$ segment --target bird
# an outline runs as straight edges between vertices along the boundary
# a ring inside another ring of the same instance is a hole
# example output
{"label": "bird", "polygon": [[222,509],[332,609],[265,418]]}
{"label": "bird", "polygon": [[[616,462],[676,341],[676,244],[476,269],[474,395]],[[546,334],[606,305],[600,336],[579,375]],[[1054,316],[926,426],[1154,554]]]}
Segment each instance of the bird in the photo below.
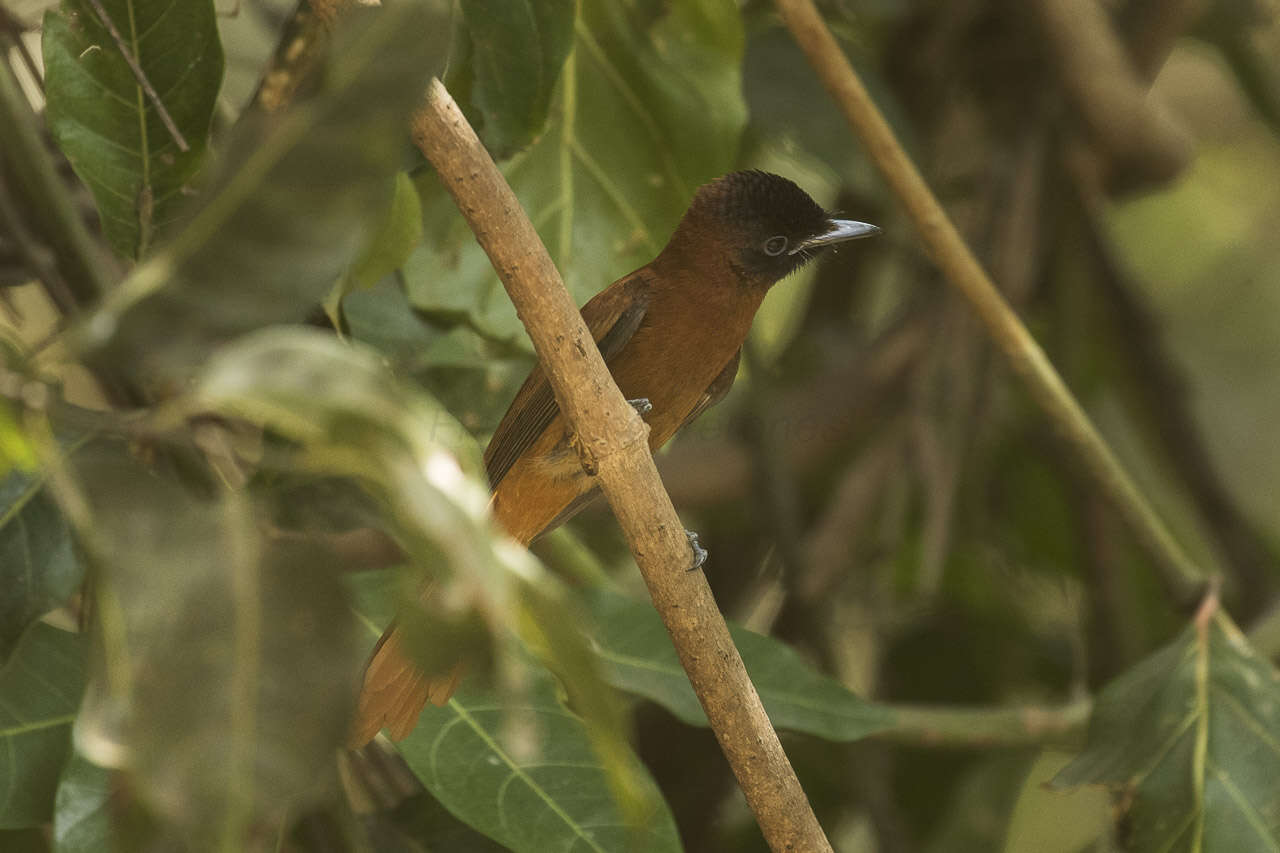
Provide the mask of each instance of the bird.
{"label": "bird", "polygon": [[[583,305],[581,313],[619,389],[648,422],[650,450],[657,451],[677,432],[725,396],[736,378],[741,352],[757,310],[771,287],[833,245],[874,235],[881,229],[867,223],[833,217],[791,180],[762,170],[732,172],[699,187],[665,247],[651,262],[611,284]],[[492,490],[490,509],[499,524],[515,540],[526,545],[568,520],[598,495],[598,489],[571,446],[571,428],[560,412],[542,367],[535,364],[490,439],[483,458]],[[385,728],[394,741],[410,734],[428,701],[443,706],[458,685],[459,667],[444,679],[425,675],[414,663],[400,630],[394,625],[383,634],[368,663],[348,744],[361,747]],[[695,566],[706,556],[690,534]]]}

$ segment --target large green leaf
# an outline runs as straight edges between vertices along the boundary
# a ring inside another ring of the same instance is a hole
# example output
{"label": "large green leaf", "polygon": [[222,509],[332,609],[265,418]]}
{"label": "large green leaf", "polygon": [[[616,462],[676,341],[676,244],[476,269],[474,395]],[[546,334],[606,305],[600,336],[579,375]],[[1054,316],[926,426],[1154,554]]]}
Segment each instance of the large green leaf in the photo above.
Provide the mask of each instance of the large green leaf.
{"label": "large green leaf", "polygon": [[681,849],[674,822],[648,776],[636,768],[636,778],[644,780],[650,811],[638,819],[628,817],[613,795],[609,769],[599,760],[586,725],[558,701],[555,682],[543,674],[521,692],[517,706],[506,695],[470,690],[460,691],[445,707],[427,707],[416,730],[399,746],[402,754],[430,792],[457,816],[514,851],[580,850],[599,851],[673,851]]}
{"label": "large green leaf", "polygon": [[[818,673],[794,651],[776,640],[733,626],[731,633],[774,727],[841,741],[856,740],[891,728],[895,719],[891,710],[864,701],[830,677]],[[595,649],[612,684],[658,703],[689,724],[703,726],[708,724],[661,620],[653,607],[601,590],[592,598]]]}
{"label": "large green leaf", "polygon": [[14,470],[0,482],[0,661],[6,660],[26,628],[36,619],[65,602],[79,585],[83,570],[72,544],[70,529],[60,510],[45,490],[41,477]]}
{"label": "large green leaf", "polygon": [[527,145],[544,126],[553,91],[572,40],[575,3],[571,0],[462,0],[461,6],[470,39],[470,62],[474,79],[470,94],[481,115],[478,132],[496,158],[504,158]]}
{"label": "large green leaf", "polygon": [[[516,851],[577,848],[592,850],[678,850],[671,817],[654,784],[625,743],[606,727],[619,725],[596,695],[598,677],[584,665],[564,665],[566,639],[557,636],[550,654],[561,675],[558,681],[521,652],[506,657],[507,690],[497,691],[476,687],[477,675],[469,676],[462,691],[443,707],[427,707],[413,733],[399,745],[402,753],[432,796],[466,824]],[[395,612],[398,581],[393,572],[369,572],[348,576],[356,609],[374,641]],[[511,622],[556,622],[574,634],[579,623],[563,610],[555,613],[530,605],[528,615],[512,612]]]}
{"label": "large green leaf", "polygon": [[107,238],[118,252],[131,258],[146,252],[152,232],[161,232],[176,218],[205,155],[211,119],[222,77],[223,59],[212,0],[102,0],[101,6],[131,56],[153,88],[187,146],[184,152],[161,118],[99,13],[88,0],[64,0],[60,12],[47,12],[43,23],[43,48],[49,128],[71,164],[93,194]]}
{"label": "large green leaf", "polygon": [[[676,0],[669,4],[625,4],[610,0],[581,0],[575,22],[573,48],[563,70],[548,129],[533,146],[506,164],[503,171],[543,238],[575,298],[581,302],[617,278],[651,260],[664,245],[697,186],[733,168],[745,113],[739,89],[743,34],[736,4],[730,0]],[[523,332],[494,272],[447,196],[428,171],[420,182],[426,212],[427,242],[403,268],[411,301],[420,309],[452,318],[464,315],[490,337],[524,341]]]}
{"label": "large green leaf", "polygon": [[88,525],[78,532],[99,570],[94,587],[99,645],[95,671],[77,727],[77,744],[91,762],[128,771],[129,787],[175,830],[225,849],[242,849],[246,839],[263,826],[275,827],[288,811],[325,796],[319,781],[344,738],[362,655],[333,554],[315,544],[264,537],[254,506],[243,494],[203,498],[119,453],[79,453],[73,475],[83,492]]}
{"label": "large green leaf", "polygon": [[96,350],[114,368],[136,368],[169,376],[181,375],[220,342],[262,325],[303,320],[326,295],[365,241],[392,197],[393,178],[401,156],[406,122],[436,61],[425,5],[432,0],[407,0],[376,9],[351,9],[334,40],[331,56],[310,94],[278,114],[250,111],[237,128],[196,212],[178,235],[142,264],[79,329],[79,345]]}
{"label": "large green leaf", "polygon": [[37,623],[25,634],[11,658],[0,672],[0,773],[0,828],[30,826],[46,822],[53,812],[55,789],[71,746],[70,733],[84,686],[84,644],[82,636]]}
{"label": "large green leaf", "polygon": [[1195,620],[1173,643],[1138,664],[1109,685],[1098,698],[1085,751],[1053,779],[1056,787],[1096,783],[1107,784],[1115,791],[1126,849],[1140,851],[1230,851],[1234,853],[1280,850],[1280,674],[1265,660],[1257,655],[1226,615],[1210,599]]}

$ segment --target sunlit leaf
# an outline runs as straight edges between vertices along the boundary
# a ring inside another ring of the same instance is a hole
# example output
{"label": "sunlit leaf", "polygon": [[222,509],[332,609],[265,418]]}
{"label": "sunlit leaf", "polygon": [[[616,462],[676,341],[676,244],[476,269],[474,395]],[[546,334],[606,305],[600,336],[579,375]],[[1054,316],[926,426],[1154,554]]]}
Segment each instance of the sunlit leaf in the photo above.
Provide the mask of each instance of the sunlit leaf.
{"label": "sunlit leaf", "polygon": [[[257,422],[303,445],[302,463],[318,472],[356,477],[382,499],[410,561],[433,575],[435,593],[422,602],[418,594],[422,577],[410,574],[395,581],[402,631],[426,671],[434,673],[474,654],[487,643],[502,652],[517,634],[572,686],[569,698],[588,723],[584,728],[598,753],[597,765],[614,785],[606,793],[630,808],[635,763],[625,743],[625,726],[611,692],[602,682],[581,635],[570,628],[576,621],[566,592],[525,553],[497,533],[487,512],[487,490],[481,482],[478,452],[466,432],[427,397],[399,383],[373,352],[316,330],[280,329],[258,332],[217,353],[200,376],[187,405],[231,414]],[[374,636],[384,622],[365,616]]]}
{"label": "sunlit leaf", "polygon": [[[894,720],[890,711],[862,700],[830,677],[824,676],[779,641],[735,627],[730,631],[774,727],[841,741],[856,740],[889,728]],[[652,606],[599,590],[591,599],[595,646],[611,684],[657,702],[686,723],[703,726],[708,724],[659,616]]]}
{"label": "sunlit leaf", "polygon": [[223,73],[223,56],[215,19],[214,4],[208,0],[102,0],[101,7],[131,56],[150,83],[188,148],[184,152],[142,87],[100,13],[86,0],[63,0],[61,11],[47,13],[43,22],[43,49],[49,126],[53,136],[95,198],[106,236],[116,250],[129,258],[146,252],[152,232],[162,232],[173,222],[191,190],[190,183],[203,162],[212,116]]}
{"label": "sunlit leaf", "polygon": [[[647,16],[613,0],[584,0],[578,5],[572,51],[565,63],[548,128],[534,145],[506,164],[503,171],[544,240],[579,304],[615,279],[651,260],[662,248],[698,185],[732,169],[745,116],[738,75],[744,37],[737,7],[733,0],[678,0]],[[522,329],[490,265],[448,197],[428,171],[419,183],[426,205],[427,245],[413,254],[404,269],[411,301],[425,312],[453,317],[464,314],[490,337],[524,341]]]}
{"label": "sunlit leaf", "polygon": [[203,499],[121,455],[88,454],[75,465],[93,527],[81,534],[101,571],[94,586],[100,653],[77,729],[77,747],[96,764],[128,770],[130,788],[173,826],[201,838],[214,826],[230,849],[239,849],[254,826],[279,822],[288,809],[302,807],[325,792],[317,785],[344,736],[361,657],[334,556],[316,544],[264,538],[250,500],[239,495]]}
{"label": "sunlit leaf", "polygon": [[13,654],[0,672],[0,753],[0,828],[31,826],[47,821],[53,812],[55,790],[71,745],[70,733],[84,686],[84,644],[82,636],[37,623],[25,634]]}
{"label": "sunlit leaf", "polygon": [[114,848],[111,820],[111,772],[93,764],[78,754],[73,754],[63,770],[56,794],[54,819],[54,836],[58,853],[106,853]]}
{"label": "sunlit leaf", "polygon": [[9,403],[0,401],[0,475],[8,475],[14,468],[30,472],[36,467],[37,461],[33,448],[18,423]]}
{"label": "sunlit leaf", "polygon": [[1049,789],[1046,783],[1070,760],[1071,756],[1051,749],[1042,754],[1031,767],[1010,816],[1001,815],[998,821],[989,821],[988,825],[1000,826],[1005,835],[1002,850],[1006,853],[1024,853],[1029,850],[1041,853],[1077,853],[1102,843],[1099,838],[1107,836],[1110,808],[1105,792],[1097,789],[1083,789],[1066,794]]}
{"label": "sunlit leaf", "polygon": [[423,1],[388,3],[383,9],[355,8],[344,18],[314,91],[278,114],[252,110],[236,129],[196,210],[185,227],[138,268],[79,329],[74,342],[93,351],[114,369],[131,368],[170,377],[183,374],[217,343],[264,325],[301,320],[318,305],[356,254],[392,197],[393,179],[401,157],[405,125],[437,58],[424,53],[427,17]]}
{"label": "sunlit leaf", "polygon": [[1276,670],[1253,650],[1212,598],[1179,638],[1113,681],[1098,698],[1085,751],[1053,779],[1056,787],[1096,783],[1108,785],[1116,795],[1121,821],[1121,836],[1126,848],[1138,851],[1275,851],[1280,843],[1280,677]]}
{"label": "sunlit leaf", "polygon": [[544,126],[553,90],[572,41],[575,4],[572,0],[462,0],[461,7],[470,40],[470,60],[474,78],[470,96],[482,115],[477,129],[495,158],[504,158],[528,144]]}

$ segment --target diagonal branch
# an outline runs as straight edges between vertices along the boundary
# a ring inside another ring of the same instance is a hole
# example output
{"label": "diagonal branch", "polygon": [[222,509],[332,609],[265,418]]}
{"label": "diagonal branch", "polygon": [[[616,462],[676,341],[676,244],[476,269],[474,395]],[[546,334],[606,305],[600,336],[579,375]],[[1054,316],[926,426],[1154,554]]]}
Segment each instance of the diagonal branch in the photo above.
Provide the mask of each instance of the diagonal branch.
{"label": "diagonal branch", "polygon": [[991,337],[1098,488],[1105,494],[1157,567],[1169,595],[1178,606],[1189,606],[1201,598],[1205,575],[1179,545],[1099,433],[1041,349],[987,275],[907,155],[814,6],[811,0],[774,0],[789,29],[891,189],[906,210],[931,256],[949,282],[972,304]]}
{"label": "diagonal branch", "polygon": [[621,395],[534,227],[455,102],[439,81],[433,81],[424,107],[414,119],[414,139],[435,168],[496,269],[528,331],[561,408],[576,433],[581,452],[592,459],[600,485],[623,530],[653,599],[719,742],[773,851],[831,851],[831,847],[822,831],[752,685],[702,572],[685,571],[692,558],[683,528],[658,475],[647,441],[647,427]]}
{"label": "diagonal branch", "polygon": [[116,26],[99,0],[88,0],[101,22],[108,31],[125,61],[129,66],[137,82],[155,108],[158,116],[174,140],[180,151],[188,152],[190,147],[139,63],[129,50]]}

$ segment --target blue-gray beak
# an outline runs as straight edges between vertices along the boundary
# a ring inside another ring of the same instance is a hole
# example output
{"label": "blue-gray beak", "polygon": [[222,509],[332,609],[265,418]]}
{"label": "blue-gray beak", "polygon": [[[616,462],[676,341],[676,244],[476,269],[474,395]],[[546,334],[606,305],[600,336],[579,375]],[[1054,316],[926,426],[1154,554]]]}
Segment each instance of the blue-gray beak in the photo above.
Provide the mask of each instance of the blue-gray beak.
{"label": "blue-gray beak", "polygon": [[795,254],[804,250],[841,242],[873,236],[882,230],[878,227],[868,223],[850,220],[832,219],[828,221],[829,228],[825,232],[800,242],[790,249],[789,254]]}

